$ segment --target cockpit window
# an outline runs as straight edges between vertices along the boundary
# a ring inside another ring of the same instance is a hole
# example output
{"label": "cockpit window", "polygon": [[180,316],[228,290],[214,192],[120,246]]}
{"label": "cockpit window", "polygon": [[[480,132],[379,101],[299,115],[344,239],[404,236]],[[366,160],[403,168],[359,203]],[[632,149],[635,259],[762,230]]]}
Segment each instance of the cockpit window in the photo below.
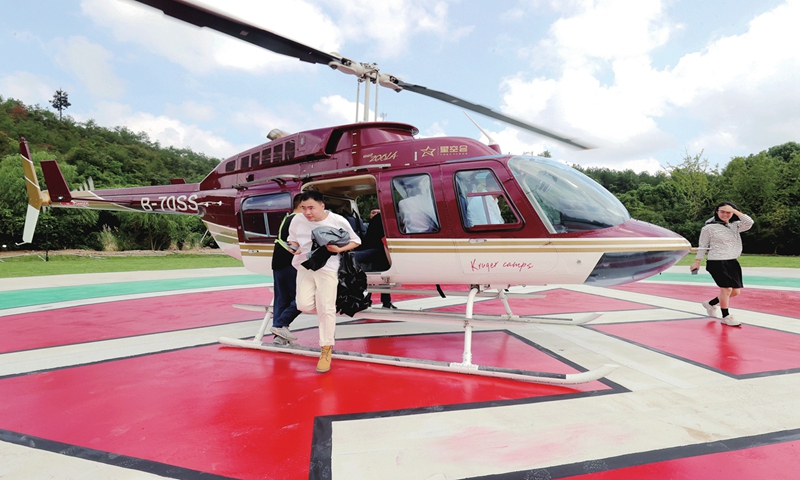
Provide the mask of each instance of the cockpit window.
{"label": "cockpit window", "polygon": [[531,203],[550,233],[565,233],[606,228],[621,224],[631,217],[623,205],[613,195],[587,176],[562,164],[540,157],[528,157],[516,156],[509,160],[508,165]]}
{"label": "cockpit window", "polygon": [[459,209],[465,229],[472,229],[478,227],[486,227],[491,229],[504,228],[509,224],[520,224],[495,176],[490,169],[459,171],[455,173],[455,184]]}

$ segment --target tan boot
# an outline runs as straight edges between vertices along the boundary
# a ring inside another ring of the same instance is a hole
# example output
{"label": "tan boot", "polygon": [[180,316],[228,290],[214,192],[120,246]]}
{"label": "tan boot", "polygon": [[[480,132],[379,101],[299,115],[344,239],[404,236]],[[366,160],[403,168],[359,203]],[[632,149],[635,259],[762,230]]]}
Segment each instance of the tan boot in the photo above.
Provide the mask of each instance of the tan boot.
{"label": "tan boot", "polygon": [[332,357],[332,346],[322,346],[319,360],[316,369],[320,373],[324,373],[330,370]]}

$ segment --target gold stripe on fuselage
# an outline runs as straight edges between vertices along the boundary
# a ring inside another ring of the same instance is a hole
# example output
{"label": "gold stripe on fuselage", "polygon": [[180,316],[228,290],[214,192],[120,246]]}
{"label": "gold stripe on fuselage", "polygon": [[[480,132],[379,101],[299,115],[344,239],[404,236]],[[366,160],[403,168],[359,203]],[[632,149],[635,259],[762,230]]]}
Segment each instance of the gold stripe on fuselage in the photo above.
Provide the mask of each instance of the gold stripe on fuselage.
{"label": "gold stripe on fuselage", "polygon": [[503,239],[486,239],[478,243],[472,243],[468,240],[458,239],[426,240],[396,239],[386,240],[391,253],[534,253],[559,252],[627,252],[689,250],[690,244],[682,238],[634,238],[590,239],[521,239],[517,240]]}

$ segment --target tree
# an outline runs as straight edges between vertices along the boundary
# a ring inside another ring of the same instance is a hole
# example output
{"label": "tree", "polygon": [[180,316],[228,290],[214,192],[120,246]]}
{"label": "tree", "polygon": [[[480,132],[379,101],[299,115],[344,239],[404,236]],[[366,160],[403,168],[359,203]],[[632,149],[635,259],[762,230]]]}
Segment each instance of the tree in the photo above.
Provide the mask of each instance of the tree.
{"label": "tree", "polygon": [[716,176],[717,172],[708,168],[708,159],[702,158],[703,150],[693,156],[686,152],[682,163],[676,166],[668,165],[669,181],[673,182],[686,198],[686,209],[684,213],[687,220],[699,220],[710,211],[713,203],[713,193],[710,180],[712,176]]}
{"label": "tree", "polygon": [[750,235],[750,251],[775,254],[782,245],[789,219],[790,209],[786,201],[786,191],[779,186],[785,171],[785,163],[779,158],[769,156],[764,152],[746,157],[735,157],[722,171],[719,180],[724,196],[720,199],[733,201],[742,211],[752,215],[756,221]]}
{"label": "tree", "polygon": [[62,110],[72,106],[68,100],[68,96],[67,92],[63,91],[59,88],[54,95],[51,103],[54,108],[59,111],[59,120],[62,120]]}

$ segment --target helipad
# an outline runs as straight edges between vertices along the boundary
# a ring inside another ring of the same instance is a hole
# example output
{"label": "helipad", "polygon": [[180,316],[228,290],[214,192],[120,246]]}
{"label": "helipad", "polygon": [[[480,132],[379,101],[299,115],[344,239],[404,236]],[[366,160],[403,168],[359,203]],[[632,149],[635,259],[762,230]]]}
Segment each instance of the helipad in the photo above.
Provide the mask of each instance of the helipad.
{"label": "helipad", "polygon": [[[472,349],[476,364],[571,374],[610,364],[620,366],[603,380],[565,387],[335,360],[331,372],[318,375],[314,358],[221,346],[218,337],[252,338],[261,322],[260,315],[231,307],[235,303],[269,303],[269,278],[231,269],[79,275],[0,280],[0,478],[111,479],[181,478],[316,479],[663,479],[796,478],[800,446],[800,271],[777,269],[745,269],[746,291],[732,306],[743,328],[724,327],[706,315],[699,302],[713,297],[716,289],[707,275],[692,277],[681,267],[643,282],[615,288],[554,285],[537,289],[544,299],[511,300],[516,312],[536,315],[603,311],[602,317],[584,326],[545,325],[475,330]],[[356,321],[343,316],[337,328],[337,349],[446,361],[460,361],[462,336],[457,327],[416,323]],[[395,296],[395,302],[407,308],[457,308],[460,300]],[[316,345],[316,317],[303,315],[292,324],[301,345]],[[497,301],[476,304],[476,314],[502,311]]]}

